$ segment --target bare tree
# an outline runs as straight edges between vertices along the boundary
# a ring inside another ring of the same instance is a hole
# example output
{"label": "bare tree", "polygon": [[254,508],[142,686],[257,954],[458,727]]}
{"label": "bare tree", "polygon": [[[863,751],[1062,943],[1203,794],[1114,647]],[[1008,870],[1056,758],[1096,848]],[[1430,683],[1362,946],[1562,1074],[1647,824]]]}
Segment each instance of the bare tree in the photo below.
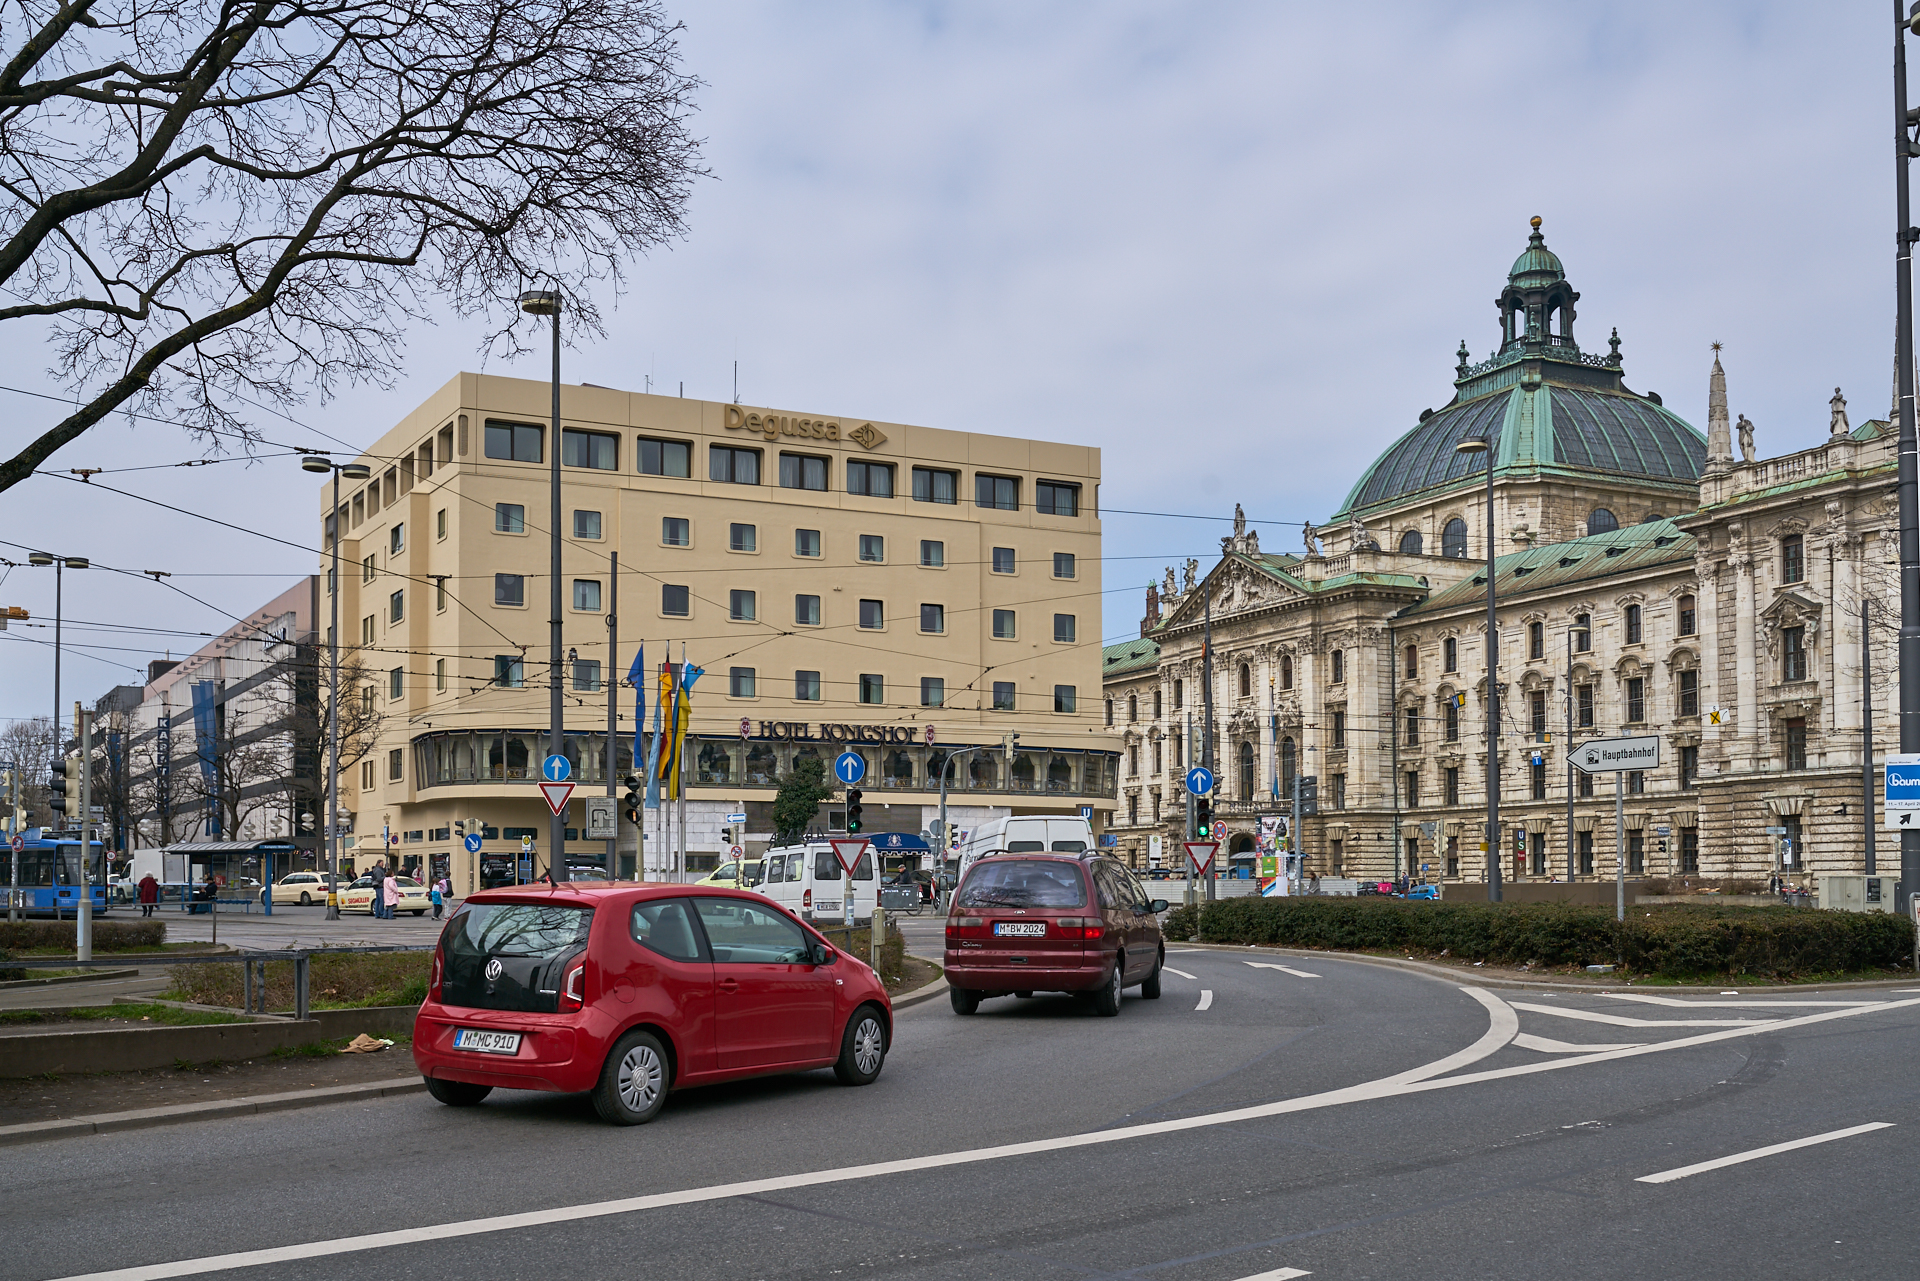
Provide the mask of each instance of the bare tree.
{"label": "bare tree", "polygon": [[50,824],[53,816],[48,806],[49,795],[47,785],[56,753],[51,717],[39,717],[7,721],[0,725],[0,760],[20,768],[29,826],[45,826]]}
{"label": "bare tree", "polygon": [[54,375],[74,394],[76,409],[0,466],[1,492],[118,407],[179,421],[212,449],[251,445],[250,403],[295,404],[311,389],[324,399],[344,381],[390,385],[399,365],[404,319],[479,315],[495,326],[487,349],[513,355],[513,295],[532,284],[564,291],[574,324],[599,330],[591,284],[620,285],[628,257],[681,235],[691,182],[704,171],[688,125],[698,81],[680,69],[677,25],[649,0],[0,0],[0,21],[11,28],[0,84],[0,323],[15,322],[16,343],[51,337]]}

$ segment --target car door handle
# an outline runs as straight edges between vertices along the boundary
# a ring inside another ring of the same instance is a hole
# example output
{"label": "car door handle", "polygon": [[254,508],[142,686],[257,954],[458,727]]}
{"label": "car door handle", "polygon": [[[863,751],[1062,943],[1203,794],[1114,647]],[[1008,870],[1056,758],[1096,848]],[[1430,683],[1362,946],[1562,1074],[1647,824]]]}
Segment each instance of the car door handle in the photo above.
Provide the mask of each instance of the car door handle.
{"label": "car door handle", "polygon": [[732,993],[738,990],[738,982],[732,977],[723,978],[718,981],[718,989],[724,993]]}

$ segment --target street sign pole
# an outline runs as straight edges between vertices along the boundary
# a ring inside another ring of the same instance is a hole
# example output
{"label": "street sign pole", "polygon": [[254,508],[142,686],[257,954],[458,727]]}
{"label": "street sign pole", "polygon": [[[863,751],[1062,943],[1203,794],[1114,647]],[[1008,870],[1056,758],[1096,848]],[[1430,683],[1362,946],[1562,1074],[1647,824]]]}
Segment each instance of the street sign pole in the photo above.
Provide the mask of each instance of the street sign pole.
{"label": "street sign pole", "polygon": [[1626,844],[1624,833],[1624,784],[1625,772],[1616,770],[1616,921],[1624,922],[1624,873]]}

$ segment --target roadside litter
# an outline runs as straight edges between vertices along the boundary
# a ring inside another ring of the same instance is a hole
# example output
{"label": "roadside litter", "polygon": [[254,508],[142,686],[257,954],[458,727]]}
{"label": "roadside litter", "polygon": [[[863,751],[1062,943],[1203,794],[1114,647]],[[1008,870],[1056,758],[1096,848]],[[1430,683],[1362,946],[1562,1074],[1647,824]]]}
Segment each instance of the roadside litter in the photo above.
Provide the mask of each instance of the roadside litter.
{"label": "roadside litter", "polygon": [[358,1035],[342,1049],[342,1053],[373,1053],[382,1051],[396,1044],[392,1039],[374,1038],[363,1033]]}

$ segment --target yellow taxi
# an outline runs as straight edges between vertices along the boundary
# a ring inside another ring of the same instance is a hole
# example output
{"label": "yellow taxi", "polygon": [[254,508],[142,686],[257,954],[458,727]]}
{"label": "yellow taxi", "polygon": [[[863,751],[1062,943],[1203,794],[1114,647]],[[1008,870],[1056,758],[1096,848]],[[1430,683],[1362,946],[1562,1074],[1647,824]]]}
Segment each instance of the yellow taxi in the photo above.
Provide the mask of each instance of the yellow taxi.
{"label": "yellow taxi", "polygon": [[[401,898],[394,908],[395,913],[410,912],[416,917],[424,915],[431,905],[428,889],[417,879],[397,876],[396,880]],[[371,876],[362,876],[345,889],[341,895],[340,911],[372,914],[375,890]]]}
{"label": "yellow taxi", "polygon": [[[274,905],[296,904],[301,905],[324,904],[327,896],[327,875],[323,872],[304,871],[290,873],[272,886],[270,893]],[[270,891],[263,889],[261,895],[263,902]]]}

